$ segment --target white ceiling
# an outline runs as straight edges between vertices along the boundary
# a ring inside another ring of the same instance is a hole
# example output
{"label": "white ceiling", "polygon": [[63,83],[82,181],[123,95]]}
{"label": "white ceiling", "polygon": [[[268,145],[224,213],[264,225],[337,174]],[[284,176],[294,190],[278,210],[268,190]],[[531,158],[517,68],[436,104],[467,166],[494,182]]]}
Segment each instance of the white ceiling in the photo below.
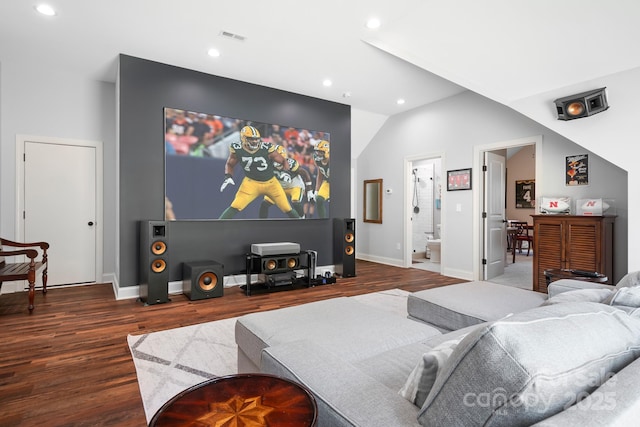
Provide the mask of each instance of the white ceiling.
{"label": "white ceiling", "polygon": [[[528,97],[640,66],[640,58],[635,49],[640,37],[640,0],[396,0],[325,0],[321,2],[294,0],[237,0],[224,2],[211,0],[44,0],[59,11],[56,17],[44,17],[33,10],[37,0],[1,0],[0,5],[0,61],[16,61],[28,65],[60,70],[91,79],[115,81],[117,57],[120,53],[342,103],[369,112],[388,116],[456,94],[467,88],[507,105]],[[377,15],[383,23],[378,31],[365,29],[365,20]],[[247,37],[243,42],[219,35],[224,31]],[[214,47],[222,51],[219,58],[208,57],[207,50]],[[334,82],[330,88],[321,84],[326,77]],[[407,100],[401,107],[395,103],[399,97]]]}

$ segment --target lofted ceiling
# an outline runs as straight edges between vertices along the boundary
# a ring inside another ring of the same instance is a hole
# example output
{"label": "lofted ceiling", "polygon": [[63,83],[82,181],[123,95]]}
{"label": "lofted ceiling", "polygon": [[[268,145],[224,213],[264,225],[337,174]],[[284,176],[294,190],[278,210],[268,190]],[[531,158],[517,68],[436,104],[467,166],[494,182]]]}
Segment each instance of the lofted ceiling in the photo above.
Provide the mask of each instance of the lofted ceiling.
{"label": "lofted ceiling", "polygon": [[[388,116],[451,96],[468,89],[507,105],[527,98],[640,66],[634,47],[640,37],[640,2],[636,0],[482,0],[356,0],[319,2],[287,0],[236,0],[229,2],[206,0],[167,1],[163,0],[45,0],[59,12],[54,17],[41,16],[34,9],[37,0],[1,0],[0,5],[0,62],[7,61],[69,73],[91,80],[115,81],[119,53],[346,104],[371,113]],[[379,17],[382,26],[376,31],[364,27],[368,17]],[[222,53],[216,59],[206,54],[213,47]],[[325,78],[334,82],[329,88],[322,85]],[[395,103],[400,97],[406,101],[402,106]]]}

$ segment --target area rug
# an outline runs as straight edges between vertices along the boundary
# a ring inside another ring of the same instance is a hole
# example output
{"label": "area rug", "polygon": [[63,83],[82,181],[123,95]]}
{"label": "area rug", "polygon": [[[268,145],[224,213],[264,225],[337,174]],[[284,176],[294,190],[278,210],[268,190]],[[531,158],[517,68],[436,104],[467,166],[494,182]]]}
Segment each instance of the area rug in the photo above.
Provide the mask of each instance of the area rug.
{"label": "area rug", "polygon": [[[129,335],[127,339],[136,369],[137,378],[146,416],[148,423],[162,405],[178,393],[205,380],[237,373],[237,348],[234,337],[235,318],[221,320],[141,335]],[[406,300],[408,292],[396,289],[351,297],[363,303],[406,317]]]}

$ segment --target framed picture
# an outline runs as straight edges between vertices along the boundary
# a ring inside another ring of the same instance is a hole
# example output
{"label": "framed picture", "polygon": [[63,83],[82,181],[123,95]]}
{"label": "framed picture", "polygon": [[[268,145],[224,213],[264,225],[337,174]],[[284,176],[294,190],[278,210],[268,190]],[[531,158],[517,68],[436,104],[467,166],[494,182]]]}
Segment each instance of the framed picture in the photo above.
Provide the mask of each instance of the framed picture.
{"label": "framed picture", "polygon": [[566,186],[572,186],[589,185],[588,154],[584,154],[580,155],[566,156],[566,172],[565,176],[566,180]]}
{"label": "framed picture", "polygon": [[466,169],[462,169],[447,171],[447,191],[466,190],[470,190],[472,187],[471,167]]}
{"label": "framed picture", "polygon": [[516,180],[515,185],[515,208],[535,208],[535,180]]}

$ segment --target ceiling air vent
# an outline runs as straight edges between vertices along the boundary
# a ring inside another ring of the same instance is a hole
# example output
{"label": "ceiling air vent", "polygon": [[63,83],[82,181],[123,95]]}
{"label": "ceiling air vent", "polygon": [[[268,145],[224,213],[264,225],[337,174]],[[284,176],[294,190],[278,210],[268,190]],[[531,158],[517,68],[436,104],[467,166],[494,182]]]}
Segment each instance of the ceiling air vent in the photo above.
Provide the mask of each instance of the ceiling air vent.
{"label": "ceiling air vent", "polygon": [[219,35],[223,37],[239,41],[245,41],[246,37],[230,32],[226,31],[221,31]]}

